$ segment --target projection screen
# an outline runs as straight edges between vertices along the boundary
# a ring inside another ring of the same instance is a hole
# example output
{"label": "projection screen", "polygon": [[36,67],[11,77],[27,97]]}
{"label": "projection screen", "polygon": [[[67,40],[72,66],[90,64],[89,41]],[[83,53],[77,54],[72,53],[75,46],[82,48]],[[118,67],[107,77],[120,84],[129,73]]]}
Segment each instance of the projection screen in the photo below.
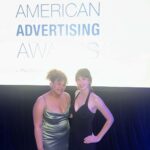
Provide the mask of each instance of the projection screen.
{"label": "projection screen", "polygon": [[150,15],[150,2],[147,0],[128,0],[124,1],[116,0],[111,1],[107,0],[78,0],[74,1],[66,0],[45,0],[41,1],[31,0],[33,1],[25,0],[15,0],[11,1],[5,0],[0,6],[0,16],[1,20],[0,27],[0,85],[47,85],[46,75],[49,70],[54,69],[59,69],[65,72],[68,78],[68,85],[75,85],[75,74],[78,69],[83,68],[88,68],[91,72],[93,79],[93,86],[137,87],[150,87]]}

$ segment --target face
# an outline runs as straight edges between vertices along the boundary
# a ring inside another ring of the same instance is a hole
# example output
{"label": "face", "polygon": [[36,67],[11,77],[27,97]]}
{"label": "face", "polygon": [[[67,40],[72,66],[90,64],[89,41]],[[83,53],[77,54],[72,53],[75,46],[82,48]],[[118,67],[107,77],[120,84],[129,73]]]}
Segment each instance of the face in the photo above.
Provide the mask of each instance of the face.
{"label": "face", "polygon": [[64,91],[66,87],[65,81],[63,81],[55,80],[52,84],[51,82],[51,87],[53,92],[58,95],[61,95]]}
{"label": "face", "polygon": [[90,82],[88,78],[87,77],[83,77],[82,76],[78,77],[76,81],[78,89],[81,90],[82,90],[86,89],[90,87]]}

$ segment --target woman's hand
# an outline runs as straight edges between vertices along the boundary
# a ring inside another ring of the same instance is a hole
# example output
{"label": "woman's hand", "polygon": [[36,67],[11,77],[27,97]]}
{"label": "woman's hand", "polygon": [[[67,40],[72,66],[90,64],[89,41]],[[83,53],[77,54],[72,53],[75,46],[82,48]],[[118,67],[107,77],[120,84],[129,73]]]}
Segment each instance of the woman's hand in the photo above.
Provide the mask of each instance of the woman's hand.
{"label": "woman's hand", "polygon": [[100,138],[96,136],[92,133],[92,135],[90,135],[84,138],[84,142],[85,144],[96,143],[100,141]]}

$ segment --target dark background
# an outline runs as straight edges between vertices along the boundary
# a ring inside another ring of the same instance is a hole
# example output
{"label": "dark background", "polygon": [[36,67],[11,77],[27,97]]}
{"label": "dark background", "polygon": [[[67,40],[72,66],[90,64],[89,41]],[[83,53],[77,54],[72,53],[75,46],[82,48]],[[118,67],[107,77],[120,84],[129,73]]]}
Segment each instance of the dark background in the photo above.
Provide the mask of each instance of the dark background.
{"label": "dark background", "polygon": [[[94,91],[102,98],[111,111],[114,116],[115,121],[113,125],[101,141],[102,142],[97,143],[97,150],[150,150],[150,88],[138,88],[116,87],[93,87]],[[1,85],[0,88],[0,150],[36,150],[36,146],[34,137],[33,126],[32,111],[33,105],[37,97],[42,94],[49,90],[49,86],[38,86],[16,85]],[[105,121],[102,115],[97,111],[93,124],[95,133],[99,131]],[[66,87],[66,91],[70,93],[73,99],[74,96],[75,87],[71,86]]]}

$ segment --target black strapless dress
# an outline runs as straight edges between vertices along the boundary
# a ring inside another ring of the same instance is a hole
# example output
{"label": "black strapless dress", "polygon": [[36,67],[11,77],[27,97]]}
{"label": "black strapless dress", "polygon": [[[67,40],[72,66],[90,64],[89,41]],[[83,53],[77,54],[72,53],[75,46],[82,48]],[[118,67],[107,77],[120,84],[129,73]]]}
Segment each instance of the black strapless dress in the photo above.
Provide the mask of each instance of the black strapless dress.
{"label": "black strapless dress", "polygon": [[42,128],[43,134],[42,132],[43,138],[43,144],[44,150],[68,150],[68,143],[69,133],[70,127],[68,118],[69,116],[69,109],[66,113],[62,114],[56,113],[52,113],[48,111],[45,108],[45,111],[43,115],[43,121]]}
{"label": "black strapless dress", "polygon": [[[90,144],[85,144],[84,142],[84,138],[92,134],[92,127],[94,115],[95,114],[91,112],[88,107],[88,103],[89,97],[91,92],[89,92],[88,96],[87,96],[85,104],[79,108],[80,109],[76,112],[74,108],[74,106],[75,100],[73,103],[71,107],[71,112],[73,116],[72,120],[71,118],[70,121],[71,128],[70,131],[69,146],[69,150],[94,150],[96,149],[96,145],[94,143]],[[78,93],[77,97],[79,95]]]}

